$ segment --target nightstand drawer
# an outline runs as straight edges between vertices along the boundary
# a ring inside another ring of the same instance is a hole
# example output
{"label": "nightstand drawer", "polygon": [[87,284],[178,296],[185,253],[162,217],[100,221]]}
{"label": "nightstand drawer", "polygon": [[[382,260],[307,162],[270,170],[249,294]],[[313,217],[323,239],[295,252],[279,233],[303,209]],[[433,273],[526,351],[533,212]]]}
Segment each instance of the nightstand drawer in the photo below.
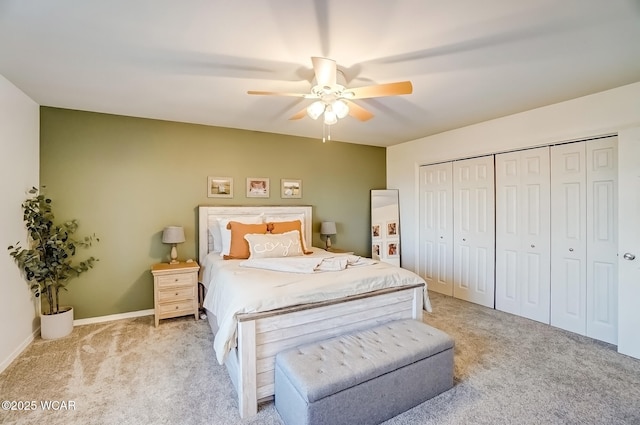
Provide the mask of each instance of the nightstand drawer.
{"label": "nightstand drawer", "polygon": [[158,309],[161,316],[163,316],[174,313],[179,313],[186,312],[190,314],[194,311],[194,300],[184,300],[176,302],[170,303],[166,303],[158,305]]}
{"label": "nightstand drawer", "polygon": [[191,285],[187,286],[180,286],[173,288],[164,288],[158,291],[158,300],[160,303],[168,301],[191,300],[195,298],[195,288]]}
{"label": "nightstand drawer", "polygon": [[190,286],[194,285],[194,281],[195,273],[184,273],[182,274],[175,274],[157,277],[158,285],[161,288],[165,287],[182,286]]}

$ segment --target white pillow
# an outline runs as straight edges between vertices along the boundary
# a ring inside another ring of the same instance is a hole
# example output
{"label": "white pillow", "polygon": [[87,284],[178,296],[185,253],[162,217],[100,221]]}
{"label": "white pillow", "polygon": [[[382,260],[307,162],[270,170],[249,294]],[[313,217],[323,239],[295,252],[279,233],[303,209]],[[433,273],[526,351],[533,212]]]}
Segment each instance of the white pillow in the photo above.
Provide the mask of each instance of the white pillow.
{"label": "white pillow", "polygon": [[[229,255],[231,239],[231,231],[227,229],[227,225],[231,220],[245,224],[258,224],[262,223],[262,215],[255,216],[242,216],[220,217],[217,218],[217,226],[212,226],[213,232],[217,233],[220,235],[216,238],[215,233],[211,233],[214,240],[214,251],[220,251],[220,256]],[[218,247],[216,240],[217,240],[221,243]]]}
{"label": "white pillow", "polygon": [[297,214],[272,215],[266,214],[263,218],[265,223],[276,222],[287,222],[296,220],[300,220],[301,224],[302,233],[301,237],[304,245],[303,250],[305,247],[309,250],[310,244],[306,240],[305,234],[306,230],[305,223],[305,218],[306,218],[304,213]]}
{"label": "white pillow", "polygon": [[279,234],[247,234],[243,237],[248,242],[250,254],[249,259],[264,258],[276,258],[298,256],[304,255],[300,240],[301,240],[299,231],[295,230]]}

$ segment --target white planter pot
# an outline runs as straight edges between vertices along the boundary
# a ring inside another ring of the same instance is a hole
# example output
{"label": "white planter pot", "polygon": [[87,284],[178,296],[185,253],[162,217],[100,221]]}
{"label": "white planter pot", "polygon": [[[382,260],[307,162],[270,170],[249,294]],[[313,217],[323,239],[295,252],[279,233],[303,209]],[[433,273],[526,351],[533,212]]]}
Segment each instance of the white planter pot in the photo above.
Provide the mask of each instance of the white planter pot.
{"label": "white planter pot", "polygon": [[72,307],[66,307],[68,310],[52,315],[41,315],[41,335],[42,339],[56,339],[64,337],[72,333],[74,317]]}

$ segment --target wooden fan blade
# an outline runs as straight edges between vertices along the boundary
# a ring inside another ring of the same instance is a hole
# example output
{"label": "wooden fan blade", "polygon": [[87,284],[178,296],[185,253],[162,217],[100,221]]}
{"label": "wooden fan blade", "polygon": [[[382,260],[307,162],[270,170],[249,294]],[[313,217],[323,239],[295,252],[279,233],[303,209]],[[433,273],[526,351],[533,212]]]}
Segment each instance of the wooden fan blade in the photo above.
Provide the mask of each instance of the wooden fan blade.
{"label": "wooden fan blade", "polygon": [[307,109],[306,107],[304,108],[288,119],[291,120],[297,120],[302,118],[306,116],[307,114]]}
{"label": "wooden fan blade", "polygon": [[374,115],[370,112],[364,108],[354,102],[343,99],[347,104],[349,108],[349,115],[353,116],[361,121],[366,121],[372,118]]}
{"label": "wooden fan blade", "polygon": [[[381,97],[398,95],[411,94],[412,92],[412,83],[409,81],[402,81],[404,82],[399,82],[368,86],[356,88],[352,88],[345,90],[345,97],[349,99],[359,99],[377,97]],[[353,96],[348,96],[348,93],[353,93]]]}
{"label": "wooden fan blade", "polygon": [[336,85],[337,79],[337,66],[335,61],[330,59],[319,57],[311,57],[316,77],[317,85],[323,86],[327,86],[332,87]]}
{"label": "wooden fan blade", "polygon": [[251,91],[247,91],[248,94],[253,95],[268,95],[283,96],[300,97],[304,98],[309,96],[308,94],[296,93],[281,92],[261,91],[249,90]]}

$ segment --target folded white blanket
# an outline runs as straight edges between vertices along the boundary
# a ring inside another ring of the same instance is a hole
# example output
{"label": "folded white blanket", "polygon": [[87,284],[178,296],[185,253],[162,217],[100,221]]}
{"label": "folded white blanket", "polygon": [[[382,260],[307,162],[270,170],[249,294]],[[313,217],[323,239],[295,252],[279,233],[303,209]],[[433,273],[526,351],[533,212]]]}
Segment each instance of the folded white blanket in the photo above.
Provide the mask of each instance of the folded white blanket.
{"label": "folded white blanket", "polygon": [[353,255],[340,255],[329,257],[290,257],[276,258],[254,259],[245,260],[239,264],[242,267],[256,268],[277,271],[295,273],[314,273],[345,270],[348,267],[352,267],[376,264],[378,261]]}

